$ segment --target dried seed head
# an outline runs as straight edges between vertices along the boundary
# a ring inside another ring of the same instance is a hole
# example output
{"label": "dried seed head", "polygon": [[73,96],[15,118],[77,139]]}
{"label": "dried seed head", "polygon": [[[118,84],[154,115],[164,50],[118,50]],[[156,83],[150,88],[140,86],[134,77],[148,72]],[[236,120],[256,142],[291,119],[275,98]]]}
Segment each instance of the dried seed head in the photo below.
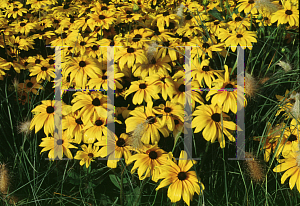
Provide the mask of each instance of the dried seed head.
{"label": "dried seed head", "polygon": [[18,133],[23,133],[25,135],[29,134],[31,132],[30,127],[31,120],[25,120],[27,121],[20,122],[18,126],[17,125]]}
{"label": "dried seed head", "polygon": [[295,99],[295,102],[291,110],[291,113],[295,119],[299,119],[300,117],[300,93],[296,93],[294,96],[292,93],[291,98]]}
{"label": "dried seed head", "polygon": [[264,170],[262,164],[256,159],[252,153],[246,152],[245,153],[245,157],[246,159],[245,164],[247,168],[247,172],[248,171],[250,176],[253,181],[258,183],[259,182],[263,182],[265,178]]}
{"label": "dried seed head", "polygon": [[269,0],[255,0],[255,7],[261,12],[267,12],[271,14],[275,12],[279,9],[277,5],[273,3]]}
{"label": "dried seed head", "polygon": [[151,42],[151,44],[149,46],[146,54],[148,61],[151,61],[154,56],[158,46],[160,46],[156,43],[158,42]]}
{"label": "dried seed head", "polygon": [[247,96],[251,98],[255,96],[255,92],[256,93],[258,89],[258,85],[257,82],[254,77],[251,76],[251,74],[247,73],[245,75],[245,88],[246,92],[245,90]]}
{"label": "dried seed head", "polygon": [[283,68],[284,71],[287,72],[292,70],[292,69],[291,65],[287,62],[282,61],[278,61],[280,62],[276,64]]}

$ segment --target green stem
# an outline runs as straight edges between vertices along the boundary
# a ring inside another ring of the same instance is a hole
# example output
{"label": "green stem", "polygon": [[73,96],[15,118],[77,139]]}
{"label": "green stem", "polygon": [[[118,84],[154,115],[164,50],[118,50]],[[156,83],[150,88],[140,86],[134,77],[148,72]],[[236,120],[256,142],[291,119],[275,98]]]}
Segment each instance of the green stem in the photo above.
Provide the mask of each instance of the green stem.
{"label": "green stem", "polygon": [[134,206],[138,206],[139,204],[143,189],[143,188],[145,184],[145,180],[143,180],[140,188],[140,192],[138,197],[134,204]]}
{"label": "green stem", "polygon": [[123,184],[123,180],[124,172],[126,168],[126,165],[125,165],[121,173],[120,186],[120,202],[121,206],[125,205],[124,204],[124,195]]}

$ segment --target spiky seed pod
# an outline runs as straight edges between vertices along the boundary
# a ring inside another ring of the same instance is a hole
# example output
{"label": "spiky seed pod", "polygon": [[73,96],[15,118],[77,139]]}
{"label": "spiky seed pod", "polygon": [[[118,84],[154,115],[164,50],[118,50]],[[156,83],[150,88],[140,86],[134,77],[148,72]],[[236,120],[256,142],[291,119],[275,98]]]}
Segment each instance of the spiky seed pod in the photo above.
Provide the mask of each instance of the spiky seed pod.
{"label": "spiky seed pod", "polygon": [[11,194],[8,198],[9,191],[11,191],[11,185],[9,173],[8,169],[6,165],[7,164],[0,164],[0,192],[4,200],[5,198],[9,199],[8,202],[10,204],[16,204],[17,201],[18,203],[18,198],[16,196],[12,195]]}
{"label": "spiky seed pod", "polygon": [[259,160],[256,159],[253,154],[249,152],[245,152],[245,157],[246,159],[245,164],[247,168],[247,172],[248,171],[250,176],[253,181],[257,183],[262,182],[264,181],[265,177],[264,169],[262,165]]}
{"label": "spiky seed pod", "polygon": [[29,134],[31,132],[30,127],[31,120],[27,120],[27,121],[20,122],[18,126],[17,125],[18,133],[23,133],[25,135]]}
{"label": "spiky seed pod", "polygon": [[285,72],[291,71],[292,70],[292,66],[287,62],[282,61],[278,61],[280,62],[275,65],[279,65]]}
{"label": "spiky seed pod", "polygon": [[258,89],[258,84],[254,77],[252,76],[250,75],[252,74],[246,73],[245,76],[245,92],[247,97],[253,98],[255,95]]}

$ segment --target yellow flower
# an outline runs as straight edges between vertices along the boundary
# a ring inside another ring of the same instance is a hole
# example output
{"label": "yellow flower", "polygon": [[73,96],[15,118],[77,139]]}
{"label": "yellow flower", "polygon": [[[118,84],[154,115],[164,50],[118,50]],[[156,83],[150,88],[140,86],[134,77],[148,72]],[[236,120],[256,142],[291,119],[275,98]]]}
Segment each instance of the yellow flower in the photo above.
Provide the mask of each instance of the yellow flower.
{"label": "yellow flower", "polygon": [[[111,137],[103,138],[96,138],[99,140],[94,145],[98,146],[102,146],[102,147],[99,152],[100,153],[100,157],[106,157],[108,156],[107,166],[111,168],[115,168],[117,167],[117,163],[122,156],[124,156],[125,162],[126,163],[128,163],[129,158],[131,157],[131,152],[129,151],[133,149],[133,148],[127,144],[129,134],[122,133],[118,138],[114,133],[114,137],[113,139],[113,134],[110,132]],[[112,145],[116,145],[113,148]]]}
{"label": "yellow flower", "polygon": [[144,50],[140,49],[132,48],[134,47],[127,46],[127,48],[124,48],[117,52],[115,56],[115,61],[118,61],[120,68],[122,71],[124,68],[125,64],[127,64],[128,68],[132,68],[134,65],[138,63],[143,64],[146,62],[147,62],[147,58],[144,53]]}
{"label": "yellow flower", "polygon": [[92,144],[88,144],[88,148],[85,144],[81,146],[81,147],[83,151],[77,151],[76,156],[75,155],[74,159],[80,160],[80,164],[81,166],[85,164],[87,169],[89,167],[94,158],[99,157],[100,157],[100,151],[98,146],[92,146]]}
{"label": "yellow flower", "polygon": [[156,142],[156,144],[154,145],[150,145],[144,146],[141,152],[137,154],[131,156],[128,160],[127,165],[131,164],[134,161],[136,161],[133,166],[131,170],[132,175],[134,173],[137,168],[138,170],[139,179],[142,180],[148,177],[152,176],[152,180],[156,180],[159,176],[158,170],[155,169],[156,166],[164,165],[168,163],[168,154],[163,150],[158,147]]}
{"label": "yellow flower", "polygon": [[[229,37],[225,42],[226,47],[231,46],[231,51],[235,52],[238,45],[240,45],[244,50],[246,47],[250,50],[252,50],[252,43],[255,42],[255,43],[257,42],[256,37],[256,33],[252,31],[248,31],[241,29],[238,30],[233,32],[234,33],[229,33],[225,32],[226,37],[228,35]],[[222,32],[219,34],[219,38],[221,38],[224,36],[224,32]]]}
{"label": "yellow flower", "polygon": [[290,26],[299,26],[299,11],[296,6],[293,6],[290,1],[286,0],[284,5],[284,9],[278,10],[277,12],[273,13],[271,18],[271,22],[274,23],[277,21],[278,21],[277,26],[279,26],[279,24],[284,24],[289,23]]}
{"label": "yellow flower", "polygon": [[165,164],[159,167],[160,173],[158,179],[164,179],[160,183],[156,190],[157,190],[171,184],[168,189],[168,193],[167,194],[171,201],[172,202],[178,202],[183,197],[184,202],[189,206],[195,192],[199,195],[200,193],[202,194],[204,189],[204,185],[199,181],[195,171],[189,171],[196,162],[192,160],[187,160],[187,154],[185,151],[181,151],[179,159],[178,165],[173,162],[172,160],[168,159],[169,164]]}

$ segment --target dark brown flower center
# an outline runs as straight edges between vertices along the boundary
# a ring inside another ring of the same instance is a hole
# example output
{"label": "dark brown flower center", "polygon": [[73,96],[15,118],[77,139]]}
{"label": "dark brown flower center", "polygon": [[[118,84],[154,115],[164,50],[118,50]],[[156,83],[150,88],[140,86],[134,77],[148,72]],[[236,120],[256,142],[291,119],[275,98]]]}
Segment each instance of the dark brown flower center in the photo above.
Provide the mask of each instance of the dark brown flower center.
{"label": "dark brown flower center", "polygon": [[142,89],[146,89],[147,85],[144,83],[143,83],[139,85],[139,88]]}
{"label": "dark brown flower center", "polygon": [[124,147],[126,142],[123,138],[119,138],[116,143],[117,146],[120,147]]}
{"label": "dark brown flower center", "polygon": [[242,18],[240,17],[236,17],[235,20],[237,22],[242,21]]}
{"label": "dark brown flower center", "polygon": [[67,38],[67,34],[64,32],[63,34],[62,32],[61,39],[63,39]]}
{"label": "dark brown flower center", "polygon": [[179,124],[179,122],[176,118],[174,121],[175,125]]}
{"label": "dark brown flower center", "polygon": [[178,89],[180,92],[185,92],[185,85],[183,84],[181,84]]}
{"label": "dark brown flower center", "polygon": [[185,18],[185,20],[191,20],[192,18],[192,17],[189,13]]}
{"label": "dark brown flower center", "polygon": [[106,17],[103,15],[99,15],[98,17],[100,20],[104,20]]}
{"label": "dark brown flower center", "polygon": [[80,61],[79,64],[80,67],[85,67],[86,65],[85,61]]}
{"label": "dark brown flower center", "polygon": [[104,6],[100,9],[103,10],[101,11],[108,10],[108,7]]}
{"label": "dark brown flower center", "polygon": [[169,14],[169,12],[167,11],[163,13],[163,16],[168,16]]}
{"label": "dark brown flower center", "polygon": [[125,16],[127,17],[125,18],[132,18],[134,16],[130,14]]}
{"label": "dark brown flower center", "polygon": [[215,20],[214,25],[217,25],[221,22],[216,21]]}
{"label": "dark brown flower center", "polygon": [[132,41],[135,42],[141,41],[139,40],[143,37],[139,34],[136,34]]}
{"label": "dark brown flower center", "polygon": [[241,34],[237,34],[236,37],[238,38],[242,38],[244,36]]}
{"label": "dark brown flower center", "polygon": [[106,80],[107,78],[107,76],[105,75],[101,77],[103,78],[101,79]]}
{"label": "dark brown flower center", "polygon": [[203,66],[202,69],[202,71],[209,71],[209,66]]}
{"label": "dark brown flower center", "polygon": [[291,10],[287,10],[286,9],[285,14],[290,15],[294,14],[293,13]]}
{"label": "dark brown flower center", "polygon": [[32,82],[28,82],[27,85],[28,88],[30,88],[34,85],[33,84]]}
{"label": "dark brown flower center", "polygon": [[207,43],[205,43],[201,46],[206,49],[210,47],[211,46]]}
{"label": "dark brown flower center", "polygon": [[187,37],[182,37],[182,42],[189,42],[191,40]]}
{"label": "dark brown flower center", "polygon": [[97,51],[99,49],[97,45],[93,45],[92,49],[93,51]]}
{"label": "dark brown flower center", "polygon": [[18,11],[19,9],[18,8],[14,8],[13,11]]}
{"label": "dark brown flower center", "polygon": [[154,57],[151,59],[151,64],[156,64],[156,61]]}
{"label": "dark brown flower center", "polygon": [[80,125],[84,124],[83,123],[81,119],[82,118],[79,118],[75,120],[76,123]]}
{"label": "dark brown flower center", "polygon": [[133,53],[135,51],[133,47],[132,49],[131,47],[127,49],[127,53]]}
{"label": "dark brown flower center", "polygon": [[82,41],[80,43],[81,47],[82,46],[86,45],[86,42]]}
{"label": "dark brown flower center", "polygon": [[231,84],[227,84],[225,88],[227,89],[231,89],[235,87]]}
{"label": "dark brown flower center", "polygon": [[56,62],[52,59],[50,59],[49,62],[50,65],[54,64]]}
{"label": "dark brown flower center", "polygon": [[155,116],[151,116],[147,117],[146,121],[147,120],[149,124],[151,124],[155,123]]}
{"label": "dark brown flower center", "polygon": [[128,10],[127,12],[126,10],[126,14],[132,14],[132,12]]}
{"label": "dark brown flower center", "polygon": [[21,28],[22,27],[26,25],[26,23],[22,23],[24,22],[20,23]]}
{"label": "dark brown flower center", "polygon": [[46,112],[49,114],[53,113],[54,111],[54,107],[53,106],[49,106],[46,108]]}
{"label": "dark brown flower center", "polygon": [[248,3],[250,4],[254,4],[254,0],[249,0]]}
{"label": "dark brown flower center", "polygon": [[169,107],[165,107],[164,110],[164,112],[169,113],[173,110]]}
{"label": "dark brown flower center", "polygon": [[288,141],[296,141],[297,140],[297,136],[293,134],[291,134],[288,139]]}
{"label": "dark brown flower center", "polygon": [[38,64],[42,61],[40,59],[36,59],[35,62],[35,64]]}
{"label": "dark brown flower center", "polygon": [[101,120],[96,120],[95,123],[96,126],[100,126],[103,125],[103,121]]}
{"label": "dark brown flower center", "polygon": [[266,21],[268,21],[270,19],[267,17],[262,18]]}
{"label": "dark brown flower center", "polygon": [[57,140],[57,145],[62,145],[64,142],[64,140],[60,139]]}
{"label": "dark brown flower center", "polygon": [[42,66],[41,69],[43,71],[47,71],[48,68],[44,66]]}
{"label": "dark brown flower center", "polygon": [[188,28],[192,29],[196,26],[191,26]]}
{"label": "dark brown flower center", "polygon": [[157,156],[157,152],[153,151],[150,151],[149,156],[151,159],[156,159],[158,155]]}
{"label": "dark brown flower center", "polygon": [[92,104],[95,106],[100,106],[101,102],[100,102],[99,98],[95,98],[94,100],[93,98]]}
{"label": "dark brown flower center", "polygon": [[220,114],[218,113],[214,113],[211,117],[213,121],[218,122],[220,122],[221,118]]}
{"label": "dark brown flower center", "polygon": [[92,158],[94,157],[94,154],[92,153],[88,153],[88,156]]}
{"label": "dark brown flower center", "polygon": [[186,172],[179,172],[178,175],[178,179],[182,181],[186,179],[187,177]]}

